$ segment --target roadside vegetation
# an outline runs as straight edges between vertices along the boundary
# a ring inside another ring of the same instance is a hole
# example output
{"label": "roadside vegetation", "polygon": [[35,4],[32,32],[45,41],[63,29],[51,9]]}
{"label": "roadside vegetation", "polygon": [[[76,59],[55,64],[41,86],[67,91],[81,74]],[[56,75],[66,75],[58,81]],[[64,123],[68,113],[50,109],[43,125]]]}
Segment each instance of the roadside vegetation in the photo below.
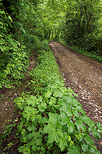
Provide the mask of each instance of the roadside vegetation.
{"label": "roadside vegetation", "polygon": [[[101,139],[102,129],[102,125],[98,122],[97,124],[85,115],[81,105],[74,96],[79,97],[72,90],[71,88],[65,88],[63,79],[61,76],[54,56],[48,45],[48,41],[62,39],[68,45],[72,46],[79,46],[78,42],[84,36],[77,36],[80,32],[75,33],[75,27],[80,26],[81,28],[86,26],[88,35],[84,34],[86,40],[92,38],[91,34],[95,29],[93,22],[89,23],[90,20],[90,12],[95,11],[96,14],[98,9],[94,10],[88,10],[88,4],[91,8],[91,1],[87,1],[87,3],[73,1],[69,3],[66,1],[55,1],[27,0],[23,1],[15,0],[0,0],[0,70],[0,91],[4,88],[9,91],[15,89],[19,90],[26,81],[25,89],[28,91],[23,91],[16,96],[13,103],[15,103],[15,109],[19,116],[17,119],[11,120],[10,125],[6,126],[3,133],[0,138],[1,149],[0,153],[11,153],[10,150],[14,151],[15,150],[24,154],[30,154],[58,153],[77,154],[84,153],[82,154],[93,153],[98,154],[100,153],[95,146],[93,141],[90,136],[91,135],[97,139]],[[95,53],[97,51],[99,61],[100,61],[101,51],[101,34],[98,42],[99,43],[91,46],[91,40],[84,48],[91,54],[95,45]],[[31,53],[35,54],[37,60],[34,68],[29,70],[30,60]],[[73,34],[77,37],[76,42],[73,40]],[[72,10],[72,6],[75,8],[74,12],[75,16],[73,16]],[[83,12],[81,9],[83,7],[85,15],[77,12]],[[98,14],[92,21],[98,20]],[[97,1],[97,6],[100,6],[99,1]],[[70,7],[70,13],[66,12]],[[69,29],[68,25],[70,25],[70,36],[69,33]],[[5,96],[1,95],[1,100]],[[91,17],[95,17],[93,13]],[[91,32],[90,26],[93,28]],[[83,41],[79,43],[83,45]],[[89,43],[90,49],[87,47]],[[75,42],[74,45],[71,42]],[[81,21],[79,20],[81,16]],[[94,59],[96,59],[93,54]],[[9,139],[7,143],[7,138]]]}

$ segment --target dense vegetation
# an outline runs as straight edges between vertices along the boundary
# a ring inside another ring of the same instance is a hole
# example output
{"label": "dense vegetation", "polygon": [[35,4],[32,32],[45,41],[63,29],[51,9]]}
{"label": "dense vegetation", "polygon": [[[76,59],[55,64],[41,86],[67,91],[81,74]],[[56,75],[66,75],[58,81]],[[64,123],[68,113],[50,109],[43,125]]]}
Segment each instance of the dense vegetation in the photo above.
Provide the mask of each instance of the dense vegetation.
{"label": "dense vegetation", "polygon": [[[15,99],[16,106],[19,110],[21,117],[19,123],[20,123],[17,127],[18,131],[16,135],[20,137],[19,151],[25,154],[40,153],[66,153],[70,154],[83,153],[94,153],[96,154],[101,153],[96,148],[93,141],[89,135],[92,134],[97,139],[101,139],[100,133],[102,133],[102,127],[99,122],[96,124],[87,117],[84,112],[81,105],[74,97],[76,94],[70,89],[65,89],[62,77],[61,77],[53,55],[48,46],[49,40],[53,40],[64,41],[68,45],[79,49],[80,48],[92,55],[93,50],[95,54],[94,59],[99,55],[98,60],[101,61],[102,47],[101,45],[102,41],[102,35],[100,19],[101,19],[101,4],[99,0],[87,0],[82,1],[76,0],[71,1],[59,0],[14,0],[0,0],[0,63],[0,88],[4,87],[9,88],[20,87],[20,86],[25,78],[25,74],[29,66],[29,56],[31,51],[35,52],[39,55],[36,68],[28,72],[30,79],[27,86],[31,89],[29,93],[22,92],[24,93]],[[2,139],[8,134],[5,130]]]}

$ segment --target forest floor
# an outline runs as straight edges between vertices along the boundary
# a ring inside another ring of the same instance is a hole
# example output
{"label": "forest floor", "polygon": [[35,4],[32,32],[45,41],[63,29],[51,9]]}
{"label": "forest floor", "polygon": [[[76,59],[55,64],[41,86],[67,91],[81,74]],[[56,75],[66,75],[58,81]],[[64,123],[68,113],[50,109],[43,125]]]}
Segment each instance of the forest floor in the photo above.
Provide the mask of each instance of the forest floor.
{"label": "forest floor", "polygon": [[[72,50],[58,42],[54,42],[54,41],[49,43],[50,48],[54,51],[54,55],[55,55],[61,74],[63,77],[65,85],[68,89],[69,86],[79,97],[77,98],[78,100],[82,105],[83,109],[88,117],[90,117],[95,123],[100,122],[102,125],[102,63],[98,62],[80,54]],[[100,143],[100,145],[102,144],[102,140],[98,141],[96,139],[96,144],[98,147]],[[100,146],[100,150],[102,153],[102,147]]]}
{"label": "forest floor", "polygon": [[[66,88],[71,87],[74,92],[79,95],[78,100],[82,105],[83,108],[86,113],[86,115],[96,122],[100,122],[102,125],[102,63],[100,63],[96,61],[82,55],[72,50],[58,42],[50,42],[49,45],[50,47],[54,52],[61,74],[63,77],[65,84]],[[9,90],[3,87],[0,91],[0,93],[3,97],[0,100],[0,133],[2,134],[4,128],[3,125],[7,125],[9,124],[8,120],[13,119],[19,119],[19,113],[15,113],[13,110],[15,109],[14,104],[14,99],[19,96],[20,96],[22,92],[29,92],[29,90],[31,90],[26,88],[27,82],[29,79],[27,72],[25,75],[26,76],[24,82],[19,89],[15,87],[15,88]],[[7,151],[8,154],[10,153],[15,154],[20,153],[17,151],[20,141],[15,140],[16,129],[14,127],[13,129],[6,141],[6,143],[3,143],[0,152],[3,151],[3,147],[5,147],[8,143],[13,142],[13,144]],[[31,53],[28,71],[32,69],[36,66],[37,56],[38,55],[34,52]],[[98,140],[94,139],[95,144],[101,153],[102,153],[102,139],[97,141]]]}

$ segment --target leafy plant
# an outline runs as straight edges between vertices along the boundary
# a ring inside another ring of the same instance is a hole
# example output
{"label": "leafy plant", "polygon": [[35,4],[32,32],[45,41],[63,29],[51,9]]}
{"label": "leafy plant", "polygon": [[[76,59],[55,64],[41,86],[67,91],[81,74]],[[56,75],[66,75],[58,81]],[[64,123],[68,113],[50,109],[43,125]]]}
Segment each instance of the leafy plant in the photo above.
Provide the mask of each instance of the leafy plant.
{"label": "leafy plant", "polygon": [[[53,55],[51,52],[44,52],[44,50],[41,52],[39,51],[40,54],[38,60],[38,64],[35,70],[31,71],[30,74],[32,86],[32,91],[34,87],[37,96],[31,95],[24,98],[22,96],[16,99],[15,102],[18,108],[22,111],[21,114],[22,116],[20,120],[21,121],[18,126],[18,130],[21,135],[20,139],[25,145],[20,146],[18,150],[23,153],[58,153],[62,153],[61,152],[70,154],[83,153],[100,153],[94,145],[94,143],[90,136],[91,132],[96,139],[101,139],[100,133],[102,133],[102,126],[99,122],[95,126],[95,122],[85,115],[81,105],[78,100],[74,98],[75,93],[70,89],[72,88],[67,89],[64,87],[64,83],[61,77]],[[44,84],[46,85],[44,88]],[[32,81],[33,78],[33,83]]]}

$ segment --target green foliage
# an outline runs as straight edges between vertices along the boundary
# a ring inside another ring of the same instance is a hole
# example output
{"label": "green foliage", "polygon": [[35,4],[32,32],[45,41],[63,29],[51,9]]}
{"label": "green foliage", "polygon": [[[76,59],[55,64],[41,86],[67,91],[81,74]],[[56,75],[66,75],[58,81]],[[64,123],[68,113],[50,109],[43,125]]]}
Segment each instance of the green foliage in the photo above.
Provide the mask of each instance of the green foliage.
{"label": "green foliage", "polygon": [[34,95],[27,96],[25,95],[18,97],[15,101],[17,107],[22,111],[21,113],[22,117],[20,119],[20,123],[18,126],[18,130],[21,135],[20,139],[23,145],[18,148],[19,152],[24,153],[43,153],[41,154],[48,153],[61,153],[61,152],[70,154],[83,153],[100,153],[96,148],[93,141],[90,136],[90,132],[96,139],[101,139],[100,133],[102,133],[102,126],[99,122],[95,126],[95,122],[85,115],[81,105],[78,100],[74,98],[75,93],[70,89],[72,88],[66,89],[64,86],[64,82],[60,76],[58,67],[55,62],[55,58],[51,52],[46,52],[43,50],[39,51],[38,63],[35,69],[30,72],[31,82],[31,86],[32,92],[36,92],[36,96]]}
{"label": "green foliage", "polygon": [[41,48],[48,49],[49,49],[49,44],[48,46],[49,40],[43,40],[41,46]]}
{"label": "green foliage", "polygon": [[[58,40],[58,38],[64,40],[71,45],[78,45],[82,44],[85,49],[89,51],[97,46],[98,46],[99,51],[101,46],[100,44],[102,40],[101,34],[97,35],[98,30],[95,22],[98,17],[97,6],[94,10],[94,4],[90,1],[59,1],[47,0],[49,1],[31,0],[20,1],[18,0],[10,1],[6,0],[7,4],[6,2],[1,0],[0,19],[0,65],[0,89],[4,86],[7,88],[14,84],[19,85],[18,83],[24,79],[24,73],[27,69],[29,64],[29,54],[30,50],[37,50],[38,56],[39,54],[37,65],[35,69],[29,72],[29,77],[28,86],[31,90],[32,95],[23,93],[21,96],[15,99],[15,102],[21,116],[19,125],[17,126],[18,130],[16,135],[20,135],[20,139],[23,145],[19,147],[19,152],[26,154],[34,153],[38,153],[42,154],[47,153],[61,153],[61,152],[69,154],[84,153],[100,153],[94,145],[93,141],[90,136],[91,132],[96,139],[100,139],[100,133],[102,133],[102,125],[99,123],[95,124],[91,119],[86,116],[83,110],[81,104],[73,97],[77,95],[70,89],[72,88],[66,89],[64,86],[64,82],[60,75],[59,70],[54,57],[51,51],[47,52],[48,48],[48,38]],[[13,125],[9,125],[4,132],[4,139],[11,131]],[[11,144],[7,146],[13,146]],[[92,40],[93,36],[95,38]],[[47,49],[46,51],[43,49]],[[41,50],[39,49],[44,48]]]}
{"label": "green foliage", "polygon": [[0,30],[1,32],[0,37],[1,35],[0,44],[0,77],[0,87],[1,89],[4,85],[7,89],[8,87],[9,89],[10,85],[15,84],[17,85],[19,81],[19,80],[24,79],[24,73],[27,69],[28,68],[28,64],[29,58],[28,60],[29,52],[28,50],[27,52],[25,46],[21,45],[19,41],[15,40],[15,39],[12,33],[11,34],[11,30],[13,27],[13,21],[10,15],[2,9],[0,11]]}
{"label": "green foliage", "polygon": [[[29,63],[29,54],[30,50],[39,49],[41,48],[41,43],[42,39],[44,36],[44,32],[42,28],[41,29],[41,24],[44,25],[40,22],[40,18],[39,18],[34,6],[30,1],[27,0],[23,2],[18,1],[14,1],[15,3],[14,5],[13,1],[1,1],[2,9],[0,9],[0,32],[1,30],[0,37],[0,83],[0,87],[1,89],[4,85],[7,89],[8,88],[12,87],[13,83],[15,85],[21,84],[19,83],[25,78],[24,75],[27,70]],[[7,3],[6,5],[4,4]]]}
{"label": "green foliage", "polygon": [[80,48],[77,46],[67,46],[73,50],[77,51],[78,53],[82,53],[81,54],[91,58],[92,59],[96,60],[100,62],[102,62],[102,58],[101,53],[98,49],[98,51],[94,51],[88,52],[82,49],[78,49]]}
{"label": "green foliage", "polygon": [[98,23],[101,10],[101,4],[99,0],[95,1],[90,1],[92,0],[86,1],[82,1],[82,0],[80,1],[74,1],[67,3],[66,8],[67,6],[66,17],[66,24],[67,25],[63,24],[63,33],[65,41],[71,46],[77,46],[80,48],[82,48],[87,51],[95,51],[99,50],[101,51],[102,49],[100,45],[101,45],[102,37],[101,28],[99,28],[100,26]]}

